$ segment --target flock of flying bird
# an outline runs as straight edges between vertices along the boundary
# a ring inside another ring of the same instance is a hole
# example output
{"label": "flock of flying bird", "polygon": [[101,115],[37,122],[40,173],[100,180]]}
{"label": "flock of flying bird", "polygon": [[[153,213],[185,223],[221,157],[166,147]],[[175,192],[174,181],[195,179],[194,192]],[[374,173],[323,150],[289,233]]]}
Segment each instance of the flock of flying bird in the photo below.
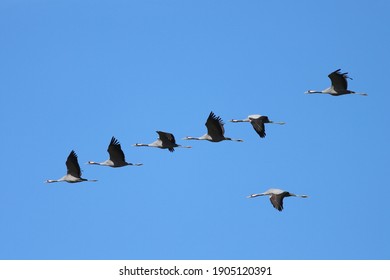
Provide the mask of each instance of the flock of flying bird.
{"label": "flock of flying bird", "polygon": [[[205,124],[207,128],[207,133],[199,137],[185,137],[184,140],[205,140],[213,142],[219,142],[225,140],[243,142],[243,140],[230,138],[225,136],[224,123],[220,117],[211,112]],[[333,96],[338,96],[348,94],[359,94],[365,96],[368,94],[362,93],[357,93],[348,89],[347,78],[352,79],[345,73],[341,73],[339,69],[327,75],[331,81],[331,87],[321,91],[309,90],[304,93],[311,94],[316,93],[329,94]],[[141,166],[143,163],[132,163],[126,162],[124,153],[118,140],[114,137],[112,137],[107,150],[110,158],[102,162],[89,161],[88,164],[95,165],[107,166],[115,168],[126,166]],[[78,161],[77,154],[72,149],[66,161],[67,174],[61,178],[56,180],[46,180],[47,183],[61,182],[76,183],[85,181],[94,182],[98,180],[89,180],[81,177],[82,173]],[[132,146],[140,147],[143,146],[164,149],[168,149],[171,153],[176,148],[191,148],[191,146],[185,146],[177,144],[173,134],[167,132],[157,131],[159,138],[150,144],[141,144],[137,143]],[[269,196],[272,206],[281,212],[283,209],[283,198],[292,196],[296,197],[307,198],[307,195],[297,195],[284,190],[271,188],[262,193],[252,194],[247,198],[252,198],[260,196]],[[258,135],[262,138],[266,137],[265,128],[265,123],[286,124],[283,122],[272,122],[267,116],[257,115],[250,115],[247,119],[237,120],[232,119],[231,122],[235,123],[242,122],[249,122]]]}

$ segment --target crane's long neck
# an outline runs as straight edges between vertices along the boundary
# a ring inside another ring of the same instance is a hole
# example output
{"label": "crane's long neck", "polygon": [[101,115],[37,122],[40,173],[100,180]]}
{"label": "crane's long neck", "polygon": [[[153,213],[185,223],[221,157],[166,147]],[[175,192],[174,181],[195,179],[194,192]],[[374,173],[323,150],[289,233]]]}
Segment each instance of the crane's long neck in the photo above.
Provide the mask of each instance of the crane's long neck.
{"label": "crane's long neck", "polygon": [[140,147],[145,146],[150,146],[150,144],[137,143],[132,146]]}
{"label": "crane's long neck", "polygon": [[102,165],[102,163],[92,161],[88,161],[88,164],[95,165]]}
{"label": "crane's long neck", "polygon": [[68,174],[64,176],[59,179],[55,180],[47,180],[46,183],[50,183],[63,182],[67,181],[67,179],[69,175]]}
{"label": "crane's long neck", "polygon": [[204,136],[200,137],[196,137],[188,136],[182,139],[185,140],[206,140],[206,138]]}
{"label": "crane's long neck", "polygon": [[321,93],[327,93],[324,91],[310,90],[309,90],[304,93],[308,94]]}
{"label": "crane's long neck", "polygon": [[48,183],[52,183],[65,181],[60,179],[56,180],[53,180],[49,179],[44,182]]}
{"label": "crane's long neck", "polygon": [[229,121],[232,122],[236,122],[234,123],[241,122],[250,122],[250,120],[249,119],[245,119],[239,120],[232,119],[232,120]]}
{"label": "crane's long neck", "polygon": [[246,197],[248,198],[252,198],[260,196],[263,196],[267,194],[261,193],[257,194],[252,194]]}

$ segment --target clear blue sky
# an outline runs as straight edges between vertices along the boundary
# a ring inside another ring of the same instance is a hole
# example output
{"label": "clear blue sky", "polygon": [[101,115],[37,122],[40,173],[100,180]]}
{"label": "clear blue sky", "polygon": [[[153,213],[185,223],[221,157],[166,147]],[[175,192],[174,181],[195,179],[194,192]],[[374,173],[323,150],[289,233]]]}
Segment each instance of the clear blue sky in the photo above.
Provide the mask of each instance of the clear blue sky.
{"label": "clear blue sky", "polygon": [[[390,259],[389,160],[389,98],[390,1],[384,1],[151,1],[94,1],[2,0],[0,4],[0,118],[2,150],[0,200],[0,259]],[[307,89],[323,89],[329,86],[328,74],[339,68],[350,73],[350,90],[366,92],[368,96],[350,96],[304,95]],[[211,109],[225,120],[226,136],[245,139],[244,143],[228,142],[184,141],[183,136],[202,136],[206,130],[204,124]],[[107,145],[113,135],[120,141],[128,161],[144,163],[141,167],[112,168],[86,165],[87,160],[102,161],[108,158]],[[66,173],[65,160],[72,148],[77,151],[84,178],[100,180],[95,183],[66,184],[44,184],[45,179],[58,179]],[[173,154],[165,150],[132,147],[137,142],[154,142],[157,130],[173,132],[179,144],[193,145],[193,149],[177,149]],[[247,200],[246,195],[267,190],[271,187],[309,195],[308,199],[286,198],[284,212],[275,211],[266,196]],[[268,125],[266,139],[260,139],[248,123],[236,124],[227,121],[233,118],[245,118],[250,114],[268,115],[273,120],[287,122],[284,126]]]}

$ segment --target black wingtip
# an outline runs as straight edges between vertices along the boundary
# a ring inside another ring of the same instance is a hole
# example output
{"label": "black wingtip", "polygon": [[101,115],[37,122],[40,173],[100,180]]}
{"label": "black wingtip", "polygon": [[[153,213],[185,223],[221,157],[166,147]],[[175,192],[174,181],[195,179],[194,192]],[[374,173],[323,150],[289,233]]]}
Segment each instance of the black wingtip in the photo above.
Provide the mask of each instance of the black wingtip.
{"label": "black wingtip", "polygon": [[209,115],[209,118],[211,118],[218,121],[219,122],[223,125],[224,125],[224,123],[221,117],[216,115],[215,114],[212,110]]}
{"label": "black wingtip", "polygon": [[70,156],[76,157],[77,158],[78,157],[75,151],[73,150],[72,149],[69,155]]}
{"label": "black wingtip", "polygon": [[273,205],[275,209],[279,211],[280,212],[283,210],[283,206],[281,205]]}
{"label": "black wingtip", "polygon": [[113,136],[112,137],[110,143],[110,145],[120,145],[119,141]]}
{"label": "black wingtip", "polygon": [[348,72],[341,73],[341,69],[342,68],[338,69],[331,73],[335,73],[342,76],[343,78],[353,80],[352,78],[348,76]]}

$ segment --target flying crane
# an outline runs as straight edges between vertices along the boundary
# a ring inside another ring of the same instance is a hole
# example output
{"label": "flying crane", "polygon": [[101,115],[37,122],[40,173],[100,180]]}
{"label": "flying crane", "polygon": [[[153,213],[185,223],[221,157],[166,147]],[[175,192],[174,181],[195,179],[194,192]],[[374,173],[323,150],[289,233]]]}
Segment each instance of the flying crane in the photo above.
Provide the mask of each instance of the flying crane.
{"label": "flying crane", "polygon": [[98,163],[100,162],[89,161],[88,163],[93,165],[97,165],[113,167],[114,168],[126,166],[130,165],[133,166],[140,166],[144,164],[138,163],[134,163],[136,164],[126,162],[124,153],[121,148],[121,146],[118,140],[113,136],[109,144],[107,151],[109,154],[109,159],[103,162]]}
{"label": "flying crane", "polygon": [[171,133],[160,131],[155,131],[157,132],[159,136],[157,140],[149,144],[136,143],[136,144],[132,145],[138,147],[144,146],[149,147],[154,147],[162,149],[167,149],[171,152],[174,152],[174,148],[191,148],[191,146],[184,146],[177,144],[174,135]]}
{"label": "flying crane", "polygon": [[82,173],[78,162],[78,158],[77,155],[73,149],[66,160],[67,174],[61,178],[57,180],[47,180],[46,183],[64,182],[73,183],[83,182],[84,181],[95,182],[98,180],[89,180],[81,177]]}
{"label": "flying crane", "polygon": [[207,128],[207,133],[200,137],[194,137],[188,136],[182,139],[187,140],[207,140],[211,142],[219,142],[225,140],[235,141],[239,142],[243,142],[243,140],[239,139],[234,139],[227,137],[224,136],[225,131],[224,130],[224,123],[221,118],[220,116],[216,116],[213,112],[210,112],[210,113],[207,120],[205,124]]}
{"label": "flying crane", "polygon": [[241,122],[250,122],[257,134],[262,138],[264,138],[266,136],[265,129],[265,123],[279,124],[282,125],[286,123],[284,122],[276,122],[269,120],[268,116],[264,116],[256,114],[252,115],[249,115],[247,119],[243,119],[239,120],[233,119],[229,121],[232,122],[236,123]]}
{"label": "flying crane", "polygon": [[328,88],[321,91],[311,90],[306,91],[305,93],[310,94],[316,93],[329,94],[333,96],[338,96],[348,94],[357,94],[365,96],[368,94],[364,93],[358,93],[347,89],[348,87],[348,83],[347,79],[353,79],[348,76],[348,72],[342,73],[341,74],[341,69],[339,69],[327,75],[331,81],[331,86]]}
{"label": "flying crane", "polygon": [[279,189],[275,189],[271,188],[265,192],[256,194],[252,194],[246,198],[252,198],[260,196],[270,196],[270,200],[273,207],[279,211],[283,211],[283,199],[286,197],[294,196],[295,197],[307,198],[309,196],[305,195],[298,195]]}

